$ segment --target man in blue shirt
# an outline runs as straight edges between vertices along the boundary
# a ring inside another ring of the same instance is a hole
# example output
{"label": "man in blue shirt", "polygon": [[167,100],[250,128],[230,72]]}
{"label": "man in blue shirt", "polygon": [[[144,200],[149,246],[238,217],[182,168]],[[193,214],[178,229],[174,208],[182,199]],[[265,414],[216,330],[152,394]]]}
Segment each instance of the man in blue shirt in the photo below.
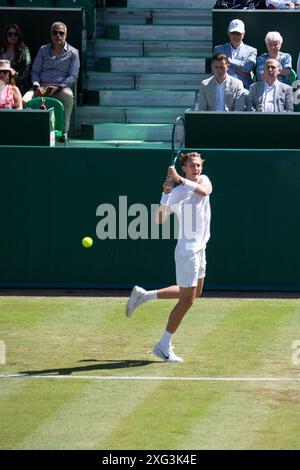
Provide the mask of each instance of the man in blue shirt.
{"label": "man in blue shirt", "polygon": [[224,54],[228,56],[230,68],[229,67],[228,74],[241,80],[245,89],[248,89],[253,82],[253,71],[256,65],[257,49],[243,43],[243,39],[245,35],[245,26],[242,20],[238,19],[234,19],[229,23],[228,30],[228,36],[231,42],[214,47],[214,54]]}
{"label": "man in blue shirt", "polygon": [[32,77],[33,89],[26,93],[23,98],[24,101],[29,101],[32,97],[45,96],[51,96],[61,101],[65,108],[65,112],[64,133],[63,140],[65,140],[69,128],[71,115],[74,102],[74,95],[71,88],[77,81],[80,67],[79,54],[78,50],[70,45],[66,42],[67,34],[67,28],[65,24],[61,22],[54,22],[51,27],[51,43],[41,46],[33,63],[32,72]]}

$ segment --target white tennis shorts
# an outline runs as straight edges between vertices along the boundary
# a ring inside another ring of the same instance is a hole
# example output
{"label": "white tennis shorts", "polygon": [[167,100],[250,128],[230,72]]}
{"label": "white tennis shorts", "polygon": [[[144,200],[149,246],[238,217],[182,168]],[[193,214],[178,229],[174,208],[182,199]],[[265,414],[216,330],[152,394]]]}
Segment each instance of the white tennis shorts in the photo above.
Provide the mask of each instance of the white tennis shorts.
{"label": "white tennis shorts", "polygon": [[176,281],[178,286],[183,287],[196,287],[198,283],[198,280],[204,278],[206,273],[206,257],[205,248],[202,249],[195,253],[191,251],[187,251],[183,252],[176,247],[175,252],[176,276]]}

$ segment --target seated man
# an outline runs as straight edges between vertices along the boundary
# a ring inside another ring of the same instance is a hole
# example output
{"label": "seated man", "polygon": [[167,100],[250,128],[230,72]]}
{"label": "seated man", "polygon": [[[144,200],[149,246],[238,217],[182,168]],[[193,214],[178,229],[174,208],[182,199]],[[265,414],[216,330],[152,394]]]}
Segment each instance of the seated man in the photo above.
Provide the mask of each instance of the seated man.
{"label": "seated man", "polygon": [[234,19],[229,23],[228,30],[228,35],[231,42],[221,45],[215,46],[214,53],[225,54],[228,56],[229,64],[228,74],[243,81],[244,88],[249,89],[249,87],[253,81],[253,71],[256,65],[257,49],[243,43],[243,39],[245,35],[245,24],[239,19]]}
{"label": "seated man", "polygon": [[238,79],[227,74],[229,66],[227,56],[223,54],[217,54],[213,56],[212,66],[213,76],[202,81],[199,89],[197,106],[198,110],[203,111],[245,111],[245,91],[242,82]]}
{"label": "seated man", "polygon": [[26,102],[34,97],[45,96],[50,96],[61,101],[65,108],[65,114],[64,133],[62,139],[64,142],[69,128],[71,115],[74,102],[74,96],[70,87],[77,82],[80,66],[78,50],[71,46],[66,42],[67,32],[67,28],[65,24],[60,22],[54,22],[51,27],[51,43],[45,45],[40,48],[33,63],[32,74],[33,89],[26,93],[22,99]]}
{"label": "seated man", "polygon": [[277,78],[280,73],[280,63],[275,59],[268,59],[265,64],[264,73],[264,80],[254,83],[250,87],[247,103],[247,111],[278,112],[293,112],[293,91],[292,87],[279,81]]}

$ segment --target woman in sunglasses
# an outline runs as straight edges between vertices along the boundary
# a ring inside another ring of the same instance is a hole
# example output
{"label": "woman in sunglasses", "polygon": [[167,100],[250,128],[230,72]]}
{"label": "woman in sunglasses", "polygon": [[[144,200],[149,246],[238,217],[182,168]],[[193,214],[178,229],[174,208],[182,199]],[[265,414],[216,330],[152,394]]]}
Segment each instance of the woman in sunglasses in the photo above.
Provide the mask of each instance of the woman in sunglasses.
{"label": "woman in sunglasses", "polygon": [[4,108],[13,109],[23,109],[23,104],[22,97],[20,91],[16,85],[15,87],[15,82],[13,78],[16,74],[15,70],[11,68],[9,60],[0,59],[0,109],[6,109]]}
{"label": "woman in sunglasses", "polygon": [[0,49],[0,59],[9,60],[13,69],[15,70],[16,74],[14,78],[16,83],[22,94],[23,94],[30,89],[31,82],[30,81],[31,59],[30,53],[28,48],[24,42],[22,31],[18,25],[14,23],[11,23],[4,27],[2,42]]}

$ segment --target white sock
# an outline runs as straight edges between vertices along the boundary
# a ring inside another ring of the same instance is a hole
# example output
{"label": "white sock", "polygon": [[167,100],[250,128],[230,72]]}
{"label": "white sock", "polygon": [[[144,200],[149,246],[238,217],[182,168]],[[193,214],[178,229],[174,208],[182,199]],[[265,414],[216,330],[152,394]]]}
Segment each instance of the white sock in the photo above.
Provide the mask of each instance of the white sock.
{"label": "white sock", "polygon": [[146,302],[152,300],[156,300],[157,298],[157,290],[152,290],[150,291],[145,291],[144,296],[144,301]]}
{"label": "white sock", "polygon": [[172,337],[172,333],[171,333],[166,330],[165,331],[162,337],[159,342],[163,350],[167,350],[169,349]]}

